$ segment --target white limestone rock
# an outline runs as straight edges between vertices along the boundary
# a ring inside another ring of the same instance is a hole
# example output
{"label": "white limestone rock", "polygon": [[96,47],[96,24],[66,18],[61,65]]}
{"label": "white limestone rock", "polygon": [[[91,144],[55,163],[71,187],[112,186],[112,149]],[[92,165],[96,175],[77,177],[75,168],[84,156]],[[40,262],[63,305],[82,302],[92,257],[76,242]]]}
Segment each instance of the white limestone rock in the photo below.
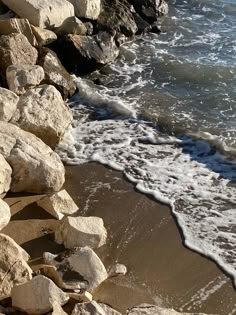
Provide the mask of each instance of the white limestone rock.
{"label": "white limestone rock", "polygon": [[97,302],[93,301],[92,302],[84,303],[80,303],[76,304],[71,315],[82,315],[80,314],[87,315],[108,315],[105,311]]}
{"label": "white limestone rock", "polygon": [[111,267],[108,274],[110,278],[111,277],[115,277],[121,275],[125,275],[127,272],[127,268],[126,266],[122,264],[117,263]]}
{"label": "white limestone rock", "polygon": [[52,310],[55,305],[65,305],[69,299],[68,295],[55,285],[53,281],[41,275],[38,275],[28,282],[24,284],[16,286],[12,289],[12,305],[13,307],[29,314],[44,314]]}
{"label": "white limestone rock", "polygon": [[68,293],[69,297],[74,300],[81,302],[91,302],[93,299],[92,294],[86,291],[81,291],[83,292],[74,292]]}
{"label": "white limestone rock", "polygon": [[63,215],[71,215],[78,211],[78,207],[70,196],[65,189],[60,191],[44,197],[38,201],[37,202],[38,205],[53,216],[60,220],[65,216]]}
{"label": "white limestone rock", "polygon": [[53,307],[53,312],[52,312],[46,315],[68,315],[59,304],[54,304]]}
{"label": "white limestone rock", "polygon": [[0,200],[0,231],[9,223],[11,216],[10,208],[6,202],[4,202],[1,198]]}
{"label": "white limestone rock", "polygon": [[8,297],[11,295],[11,291],[14,286],[24,283],[32,279],[32,269],[28,266],[27,262],[29,259],[29,255],[12,239],[8,236],[0,233],[0,283],[1,281],[0,290],[0,300]]}
{"label": "white limestone rock", "polygon": [[106,243],[107,236],[107,232],[104,226],[102,219],[97,217],[84,217],[78,216],[80,217],[66,217],[62,219],[62,222],[55,234],[55,239],[58,244],[64,244],[65,248],[81,247],[88,246],[92,248],[96,248],[100,247]]}
{"label": "white limestone rock", "polygon": [[47,193],[60,190],[65,180],[65,169],[58,155],[54,152],[38,138],[32,134],[24,131],[16,126],[5,122],[0,121],[0,152],[12,168],[12,173],[11,192],[18,192]]}
{"label": "white limestone rock", "polygon": [[2,155],[0,153],[0,195],[4,194],[9,191],[10,187],[11,181],[12,170],[10,166]]}
{"label": "white limestone rock", "polygon": [[96,20],[98,17],[100,13],[101,9],[101,0],[67,0],[69,1],[74,5],[75,11],[75,15],[78,17],[85,18],[93,20]]}
{"label": "white limestone rock", "polygon": [[10,91],[7,89],[0,87],[0,120],[8,122],[12,117],[15,111],[16,111],[17,105],[19,98],[16,94],[11,91]]}
{"label": "white limestone rock", "polygon": [[0,35],[8,35],[14,33],[21,33],[26,36],[28,40],[32,46],[37,46],[37,41],[34,35],[30,24],[28,20],[27,19],[11,18],[9,19],[0,19]]}
{"label": "white limestone rock", "polygon": [[145,304],[141,304],[140,306],[134,307],[130,309],[126,312],[126,315],[167,315],[205,315],[202,313],[180,313],[172,309],[163,308],[155,305]]}
{"label": "white limestone rock", "polygon": [[54,255],[50,253],[44,253],[44,260],[46,264],[52,265],[56,267],[58,272],[61,276],[65,283],[70,283],[78,284],[76,289],[84,289],[90,292],[100,285],[107,277],[107,273],[105,268],[103,264],[99,258],[96,254],[91,248],[87,247],[77,248],[58,255]]}
{"label": "white limestone rock", "polygon": [[57,40],[57,36],[53,31],[44,29],[31,25],[32,30],[35,37],[38,43],[38,46],[42,46],[47,45]]}
{"label": "white limestone rock", "polygon": [[7,69],[6,74],[7,82],[10,90],[17,94],[17,95],[21,95],[25,93],[30,87],[33,87],[39,85],[44,78],[45,76],[44,71],[42,67],[38,65],[10,65]]}
{"label": "white limestone rock", "polygon": [[10,122],[17,125],[24,130],[33,133],[48,145],[54,149],[64,134],[66,129],[68,128],[72,121],[72,115],[69,108],[63,100],[59,91],[53,85],[44,85],[30,89],[21,96],[17,105],[17,108]]}
{"label": "white limestone rock", "polygon": [[74,9],[73,5],[69,2],[64,0],[55,0],[51,1],[45,0],[2,0],[9,8],[22,18],[27,18],[30,22],[32,24],[39,27],[44,28],[48,28],[59,27],[63,22],[67,18],[74,15]]}

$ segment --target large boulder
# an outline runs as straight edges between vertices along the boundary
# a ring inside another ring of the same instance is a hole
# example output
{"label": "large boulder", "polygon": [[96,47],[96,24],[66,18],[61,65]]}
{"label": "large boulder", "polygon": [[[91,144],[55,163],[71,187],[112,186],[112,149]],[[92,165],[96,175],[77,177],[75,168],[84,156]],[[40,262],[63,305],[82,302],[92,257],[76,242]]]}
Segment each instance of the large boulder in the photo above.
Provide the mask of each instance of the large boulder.
{"label": "large boulder", "polygon": [[24,284],[16,286],[12,289],[12,305],[13,307],[29,314],[44,314],[52,310],[55,305],[65,305],[69,299],[68,295],[55,285],[53,281],[41,275],[38,275],[28,282]]}
{"label": "large boulder", "polygon": [[31,25],[32,31],[37,41],[39,47],[46,45],[48,45],[53,42],[57,40],[57,36],[53,31],[44,29]]}
{"label": "large boulder", "polygon": [[23,34],[19,33],[13,33],[9,35],[4,35],[0,36],[0,74],[5,77],[6,70],[9,65],[14,65],[18,64],[23,65],[32,65],[36,64],[38,56],[37,50],[33,47],[31,45],[28,40]]}
{"label": "large boulder", "polygon": [[1,195],[5,193],[10,189],[11,179],[12,170],[10,166],[2,155],[0,153],[0,195]]}
{"label": "large boulder", "polygon": [[72,121],[72,115],[69,108],[63,100],[59,91],[53,85],[44,85],[31,89],[21,96],[17,105],[17,108],[10,122],[17,125],[24,130],[34,134],[45,142],[49,146],[54,149],[59,142],[68,127]]}
{"label": "large boulder", "polygon": [[62,0],[55,0],[51,1],[45,0],[2,0],[9,8],[22,18],[27,18],[30,22],[32,24],[39,27],[44,28],[49,28],[56,27],[60,26],[67,17],[74,15],[74,7],[70,2]]}
{"label": "large boulder", "polygon": [[0,154],[2,154],[12,168],[12,174],[11,191],[16,192],[46,193],[60,190],[65,181],[65,169],[58,155],[54,152],[44,143],[38,138],[32,134],[24,131],[18,127],[9,123],[3,122],[0,121]]}
{"label": "large boulder", "polygon": [[107,233],[103,223],[103,219],[96,217],[82,217],[64,217],[61,224],[55,234],[55,239],[57,243],[62,244],[67,248],[79,247],[88,246],[92,248],[96,248],[100,247],[106,243]]}
{"label": "large boulder", "polygon": [[8,236],[0,233],[0,283],[1,281],[0,290],[0,300],[9,297],[11,293],[12,288],[17,285],[22,284],[32,279],[32,269],[28,266],[27,262],[29,259],[29,255],[12,239]]}
{"label": "large boulder", "polygon": [[45,75],[42,67],[37,65],[12,65],[7,68],[6,75],[8,85],[10,90],[17,94],[18,95],[24,94],[30,87],[33,87],[39,85],[44,78]]}
{"label": "large boulder", "polygon": [[55,52],[54,52],[48,48],[41,48],[39,52],[39,57],[38,64],[43,67],[45,74],[45,78],[44,83],[47,84],[55,86],[60,92],[63,98],[66,99],[72,96],[75,92],[77,88],[75,83],[71,76],[64,67],[58,58]]}
{"label": "large boulder", "polygon": [[58,255],[54,255],[50,253],[44,253],[44,259],[46,264],[52,265],[56,267],[57,271],[60,275],[64,282],[70,285],[77,284],[77,289],[81,289],[86,290],[91,292],[97,287],[105,280],[107,279],[107,273],[105,268],[103,264],[99,258],[91,248],[87,247],[81,248],[75,248],[64,253]]}
{"label": "large boulder", "polygon": [[102,66],[113,61],[117,58],[119,54],[119,50],[114,40],[114,36],[107,32],[100,32],[96,35],[92,36],[69,35],[65,36],[52,48],[56,50],[56,52],[63,64],[69,72],[75,72],[79,74],[89,73],[97,68]]}
{"label": "large boulder", "polygon": [[96,20],[98,17],[100,13],[101,5],[101,0],[67,0],[69,1],[74,5],[75,11],[75,15],[78,17],[90,19],[92,20]]}
{"label": "large boulder", "polygon": [[130,5],[128,2],[120,0],[102,0],[102,11],[98,18],[97,23],[100,28],[104,30],[116,31],[117,32],[123,34],[128,37],[135,35],[138,29],[135,22],[134,18],[131,12]]}
{"label": "large boulder", "polygon": [[74,16],[75,17],[70,17],[66,19],[60,27],[55,30],[58,36],[63,36],[68,34],[81,35],[86,35],[87,31],[87,29],[85,25],[81,20]]}
{"label": "large boulder", "polygon": [[168,13],[168,5],[165,0],[129,0],[133,5],[135,9],[136,12],[145,20],[151,24],[158,20],[159,17]]}
{"label": "large boulder", "polygon": [[37,42],[32,30],[31,26],[28,20],[26,19],[12,18],[10,19],[0,19],[0,35],[8,35],[14,33],[21,33],[26,36],[31,45],[36,46],[37,46]]}
{"label": "large boulder", "polygon": [[18,100],[19,102],[19,98],[14,92],[10,91],[7,89],[0,87],[0,121],[4,121],[8,122],[12,117],[14,113],[16,111]]}
{"label": "large boulder", "polygon": [[70,196],[65,189],[60,191],[61,192],[57,192],[50,195],[48,195],[37,201],[38,206],[39,206],[45,210],[53,216],[60,220],[61,219],[66,215],[71,215],[78,211],[78,207]]}
{"label": "large boulder", "polygon": [[[0,231],[9,223],[11,216],[10,208],[6,202],[4,202],[1,198],[0,200]],[[1,165],[1,160],[0,162],[0,167]],[[1,181],[1,177],[0,180]],[[1,261],[0,263],[1,265]],[[1,185],[1,182],[0,183]]]}
{"label": "large boulder", "polygon": [[140,306],[134,307],[130,309],[126,312],[126,315],[205,315],[202,313],[179,313],[172,309],[163,308],[155,305],[145,304],[141,304]]}

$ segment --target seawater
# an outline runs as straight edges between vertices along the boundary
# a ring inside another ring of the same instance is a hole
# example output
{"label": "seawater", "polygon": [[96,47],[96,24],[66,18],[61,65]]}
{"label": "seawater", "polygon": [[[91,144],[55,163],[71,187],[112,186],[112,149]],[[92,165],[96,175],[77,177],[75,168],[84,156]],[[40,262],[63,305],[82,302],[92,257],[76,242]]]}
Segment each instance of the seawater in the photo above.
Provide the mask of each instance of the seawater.
{"label": "seawater", "polygon": [[[102,163],[122,172],[129,181],[133,182],[140,192],[152,195],[156,200],[169,205],[182,231],[186,246],[212,259],[219,265],[233,278],[236,286],[236,163],[235,159],[236,143],[236,0],[187,0],[170,0],[170,14],[160,21],[163,33],[159,36],[149,34],[123,46],[120,57],[114,64],[84,78],[75,78],[80,92],[71,101],[74,118],[73,124],[57,149],[64,162],[70,164],[79,164],[91,161]],[[97,86],[91,80],[98,75],[104,82],[105,86]]]}

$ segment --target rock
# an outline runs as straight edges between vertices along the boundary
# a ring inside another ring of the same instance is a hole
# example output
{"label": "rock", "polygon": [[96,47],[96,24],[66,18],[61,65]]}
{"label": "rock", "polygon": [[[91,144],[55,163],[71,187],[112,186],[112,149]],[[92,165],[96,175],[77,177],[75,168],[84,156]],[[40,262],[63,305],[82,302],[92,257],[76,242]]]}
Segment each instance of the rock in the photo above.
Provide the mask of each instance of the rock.
{"label": "rock", "polygon": [[117,263],[111,267],[108,274],[109,277],[113,277],[121,275],[125,275],[127,272],[127,268],[126,266],[122,264]]}
{"label": "rock", "polygon": [[30,281],[24,284],[16,286],[12,289],[12,305],[13,307],[29,314],[43,314],[48,312],[52,310],[55,305],[64,305],[68,302],[69,298],[67,294],[65,293],[54,284],[53,281],[41,275],[38,275]]}
{"label": "rock", "polygon": [[70,196],[67,192],[66,190],[62,190],[62,191],[54,193],[50,195],[44,197],[38,201],[37,202],[38,206],[39,206],[45,210],[53,216],[60,220],[61,219],[66,215],[71,215],[76,212],[78,211],[78,207]]}
{"label": "rock", "polygon": [[17,105],[17,108],[10,122],[17,125],[24,130],[33,133],[45,142],[49,146],[54,149],[64,134],[65,131],[72,122],[72,115],[68,107],[63,100],[59,91],[53,85],[44,85],[31,89],[21,96]]}
{"label": "rock", "polygon": [[0,315],[3,315],[14,314],[15,310],[13,308],[9,307],[3,307],[1,304],[0,307],[0,313],[1,311]]}
{"label": "rock", "polygon": [[26,19],[12,18],[10,19],[3,19],[5,20],[0,19],[0,35],[8,35],[14,33],[20,33],[26,36],[28,40],[32,46],[37,46],[37,42],[32,30],[31,26],[28,20]]}
{"label": "rock", "polygon": [[75,14],[77,17],[90,19],[93,20],[97,20],[98,17],[100,13],[101,5],[101,0],[67,0],[70,1],[74,6],[75,10]]}
{"label": "rock", "polygon": [[28,262],[29,256],[19,245],[15,243],[15,241],[8,236],[0,233],[0,279],[1,283],[0,290],[0,300],[8,297],[11,295],[11,291],[14,286],[24,283],[28,281],[32,278],[32,271],[28,265],[26,261]]}
{"label": "rock", "polygon": [[100,32],[96,35],[92,36],[68,35],[63,37],[53,48],[57,53],[59,57],[63,64],[69,72],[76,72],[77,74],[81,74],[88,73],[104,65],[113,61],[117,58],[119,54],[119,50],[114,41],[114,36],[106,32]]}
{"label": "rock", "polygon": [[30,22],[30,23],[34,25],[42,28],[46,28],[59,27],[63,22],[67,18],[74,15],[74,7],[70,2],[62,0],[54,0],[49,2],[48,0],[22,0],[18,1],[14,0],[2,0],[9,8],[22,18],[27,18]]}
{"label": "rock", "polygon": [[131,12],[129,3],[127,1],[115,0],[102,0],[102,11],[98,18],[97,23],[100,29],[114,31],[123,34],[128,37],[135,35],[138,29],[136,25],[135,21]]}
{"label": "rock", "polygon": [[85,22],[84,24],[87,30],[86,34],[91,36],[93,33],[93,24],[90,22]]}
{"label": "rock", "polygon": [[70,298],[80,302],[80,303],[83,302],[89,302],[93,300],[92,294],[86,291],[81,291],[83,292],[77,292],[79,293],[74,292],[68,293],[68,294]]}
{"label": "rock", "polygon": [[55,31],[58,35],[59,36],[63,36],[68,34],[81,35],[86,35],[87,31],[87,29],[83,22],[78,19],[78,18],[74,16],[66,19],[60,27],[55,30]]}
{"label": "rock", "polygon": [[130,0],[130,1],[133,5],[136,12],[145,20],[149,23],[151,24],[156,21],[159,17],[168,13],[168,5],[165,0]]}
{"label": "rock", "polygon": [[99,258],[91,248],[87,247],[81,248],[75,248],[64,253],[58,255],[54,255],[49,253],[44,253],[44,259],[46,264],[52,265],[56,267],[58,272],[61,276],[64,282],[68,284],[77,284],[77,289],[83,289],[91,292],[101,283],[107,278],[107,273],[105,268],[103,264]]}
{"label": "rock", "polygon": [[115,310],[111,307],[108,305],[103,303],[99,303],[99,304],[103,309],[104,310],[106,315],[122,315],[121,313]]}
{"label": "rock", "polygon": [[0,74],[5,77],[6,70],[9,65],[14,65],[18,64],[23,65],[32,65],[36,64],[38,56],[37,50],[33,47],[31,45],[28,40],[23,34],[19,33],[13,33],[9,35],[4,35],[0,36]]}
{"label": "rock", "polygon": [[[2,155],[0,153],[0,195],[6,193],[10,189],[11,179],[12,170],[10,166]],[[0,215],[0,219],[1,221],[1,217]],[[0,228],[1,230],[1,226],[0,224]]]}
{"label": "rock", "polygon": [[[4,202],[1,198],[0,200],[0,231],[9,223],[11,216],[10,208],[6,202]],[[1,159],[0,161],[0,167],[1,165]],[[1,265],[1,261],[0,263]],[[1,171],[2,173],[2,170]]]}
{"label": "rock", "polygon": [[126,315],[205,315],[202,313],[179,313],[172,309],[168,309],[160,307],[155,305],[145,304],[141,304],[140,306],[134,307],[130,309],[126,312]]}
{"label": "rock", "polygon": [[30,87],[33,87],[39,85],[44,78],[45,75],[42,67],[37,65],[12,65],[7,68],[6,75],[8,85],[10,90],[17,94],[17,95],[21,95],[25,93]]}
{"label": "rock", "polygon": [[96,217],[82,217],[64,217],[61,224],[55,234],[55,239],[58,244],[64,244],[65,247],[68,248],[88,246],[92,248],[96,248],[100,247],[106,243],[107,233],[103,223],[103,219]]}
{"label": "rock", "polygon": [[138,29],[136,33],[136,35],[140,35],[150,31],[152,27],[151,26],[148,22],[143,19],[140,15],[135,12],[132,12],[132,14]]}
{"label": "rock", "polygon": [[93,301],[92,302],[77,304],[75,306],[71,315],[82,315],[80,314],[87,315],[108,315],[105,311],[97,302]]}
{"label": "rock", "polygon": [[49,44],[57,40],[57,35],[52,31],[40,28],[32,25],[32,27],[31,25],[32,31],[38,43],[38,46],[44,46]]}
{"label": "rock", "polygon": [[58,155],[39,139],[30,133],[26,132],[15,126],[9,123],[3,122],[0,121],[0,154],[2,154],[12,168],[12,174],[11,191],[18,192],[47,193],[60,190],[65,181],[65,169]]}
{"label": "rock", "polygon": [[58,304],[54,304],[53,307],[53,312],[52,312],[47,315],[69,315],[65,312],[64,312],[63,308]]}
{"label": "rock", "polygon": [[16,94],[11,91],[7,90],[9,89],[1,88],[0,86],[0,121],[4,121],[8,122],[12,117],[15,111],[16,111],[17,105],[19,98]]}
{"label": "rock", "polygon": [[41,48],[39,52],[39,57],[38,64],[42,66],[45,72],[45,78],[44,83],[55,86],[60,92],[64,100],[72,96],[75,92],[77,88],[75,83],[71,76],[64,67],[58,58],[55,52],[47,48]]}

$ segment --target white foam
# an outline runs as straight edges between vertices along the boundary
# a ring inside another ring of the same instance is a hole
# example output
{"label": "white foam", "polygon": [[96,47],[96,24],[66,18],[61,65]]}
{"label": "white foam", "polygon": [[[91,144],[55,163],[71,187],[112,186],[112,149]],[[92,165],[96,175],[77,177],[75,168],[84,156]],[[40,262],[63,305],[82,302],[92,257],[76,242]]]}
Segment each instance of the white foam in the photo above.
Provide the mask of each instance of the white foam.
{"label": "white foam", "polygon": [[236,233],[235,229],[236,223],[236,189],[232,182],[236,180],[236,166],[233,162],[227,161],[219,154],[212,151],[210,145],[202,140],[195,141],[190,138],[178,139],[174,137],[169,137],[159,133],[144,123],[126,120],[105,120],[101,121],[81,121],[76,127],[69,130],[59,147],[58,151],[65,163],[78,164],[90,161],[96,161],[123,172],[126,177],[135,184],[140,192],[152,195],[157,200],[170,205],[184,234],[185,243],[188,247],[213,259],[229,274],[236,280]]}

